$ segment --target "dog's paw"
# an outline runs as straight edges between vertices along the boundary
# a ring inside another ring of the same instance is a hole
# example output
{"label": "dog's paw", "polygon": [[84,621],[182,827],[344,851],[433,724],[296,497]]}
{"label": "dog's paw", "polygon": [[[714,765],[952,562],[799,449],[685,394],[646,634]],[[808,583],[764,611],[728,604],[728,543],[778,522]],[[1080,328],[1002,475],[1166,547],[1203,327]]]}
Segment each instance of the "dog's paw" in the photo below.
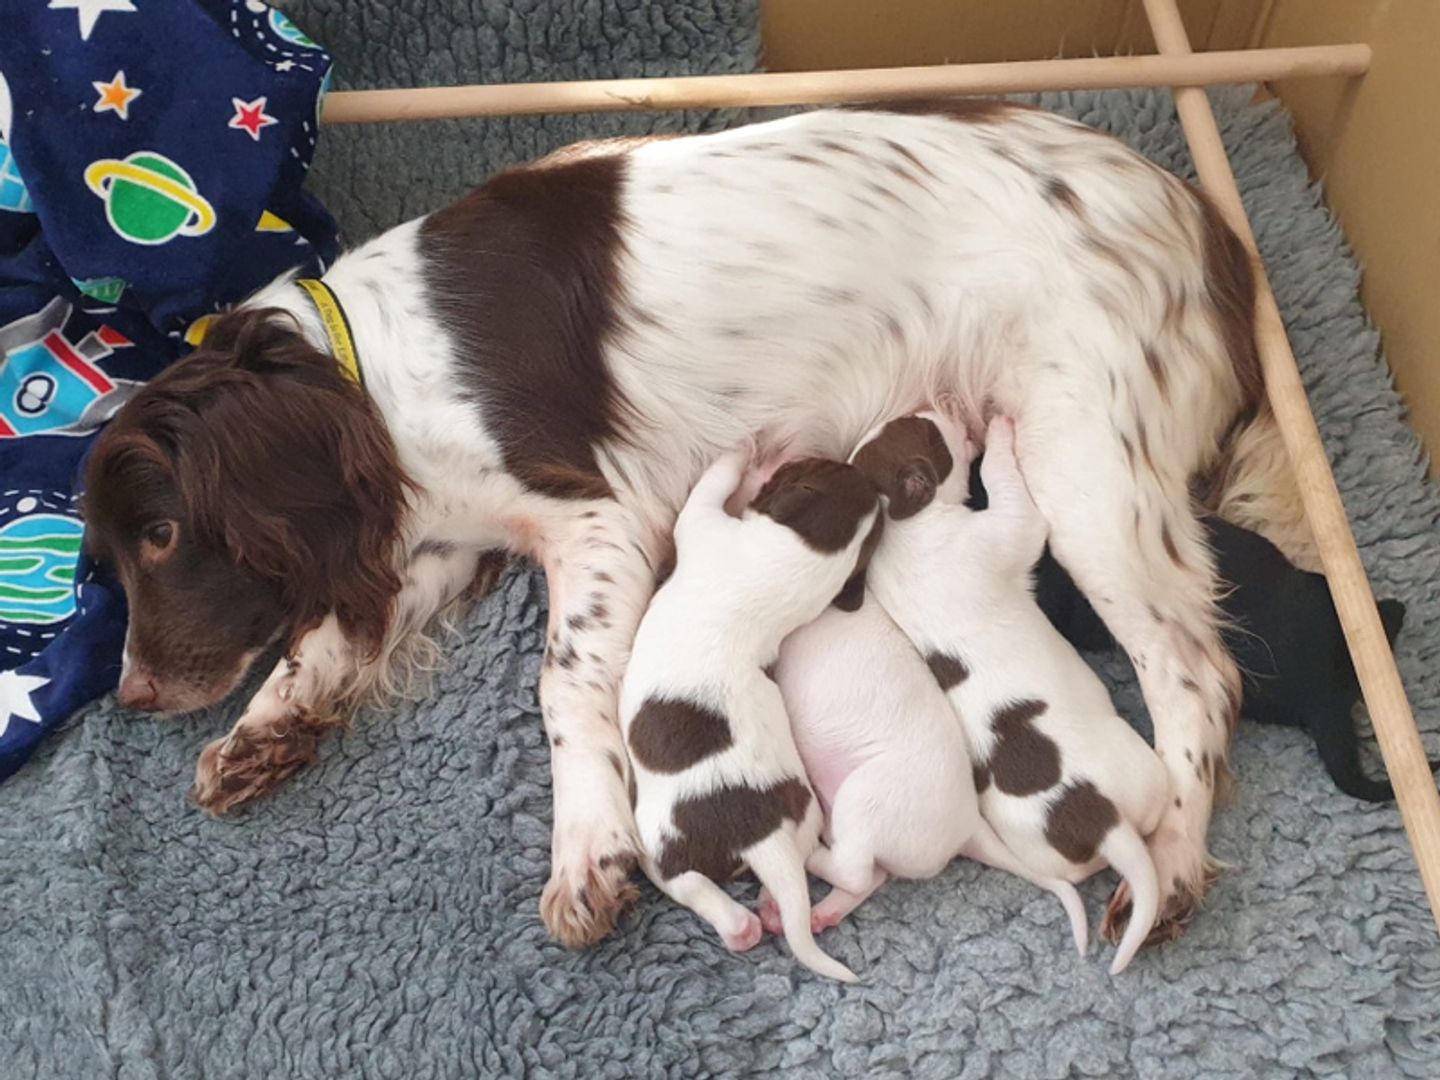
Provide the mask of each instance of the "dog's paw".
{"label": "dog's paw", "polygon": [[[1179,831],[1162,825],[1148,841],[1159,884],[1159,904],[1157,918],[1146,940],[1148,946],[1175,940],[1182,936],[1198,910],[1206,893],[1218,876],[1219,864],[1186,840]],[[1131,913],[1132,899],[1128,885],[1122,881],[1110,898],[1102,926],[1102,935],[1109,943],[1118,943],[1127,928]]]}
{"label": "dog's paw", "polygon": [[556,850],[554,869],[541,897],[541,917],[550,935],[567,948],[582,948],[597,943],[612,931],[619,915],[638,899],[639,891],[630,879],[638,859],[626,841],[617,839],[596,852],[597,845],[574,845],[565,851]]}
{"label": "dog's paw", "polygon": [[213,814],[222,814],[275,789],[316,758],[319,739],[335,723],[323,721],[306,710],[296,708],[267,725],[240,724],[229,734],[208,744],[200,756],[190,796],[197,806]]}

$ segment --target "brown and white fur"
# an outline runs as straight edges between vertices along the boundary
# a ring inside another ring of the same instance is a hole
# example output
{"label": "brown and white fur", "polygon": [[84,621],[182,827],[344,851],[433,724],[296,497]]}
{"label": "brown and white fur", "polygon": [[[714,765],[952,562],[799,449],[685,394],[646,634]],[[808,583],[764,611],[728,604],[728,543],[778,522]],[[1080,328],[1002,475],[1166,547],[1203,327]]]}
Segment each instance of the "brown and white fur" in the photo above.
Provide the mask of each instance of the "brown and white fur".
{"label": "brown and white fur", "polygon": [[738,519],[727,515],[724,505],[740,484],[748,455],[735,451],[718,459],[699,479],[675,525],[676,566],[640,621],[621,693],[620,717],[634,778],[634,808],[643,868],[657,887],[710,922],[730,949],[741,952],[759,942],[759,918],[731,898],[717,885],[749,867],[778,903],[784,935],[797,959],[817,973],[852,982],[854,973],[819,950],[812,937],[806,862],[815,851],[823,819],[796,748],[780,691],[768,673],[787,634],[814,619],[864,566],[879,517],[878,494],[851,465],[806,459],[781,466]]}
{"label": "brown and white fur", "polygon": [[1048,620],[1033,597],[1031,573],[1046,543],[1046,523],[1030,497],[1016,462],[1013,424],[1005,418],[991,420],[980,472],[991,502],[978,514],[965,506],[973,447],[957,425],[931,414],[891,422],[857,451],[854,461],[901,509],[901,520],[892,520],[872,563],[870,579],[876,597],[935,671],[964,729],[977,764],[975,780],[983,815],[1031,873],[1080,882],[1107,863],[1122,874],[1133,908],[1110,970],[1120,973],[1146,939],[1158,913],[1156,869],[1142,839],[1155,829],[1168,802],[1166,768],[1140,735],[1117,715],[1104,684]]}
{"label": "brown and white fur", "polygon": [[[1086,953],[1088,935],[1082,900],[1070,882],[1036,874],[1006,846],[980,814],[970,752],[964,731],[938,681],[947,676],[942,666],[933,671],[859,578],[814,621],[792,632],[782,643],[775,673],[805,772],[825,813],[824,845],[811,856],[806,868],[835,887],[812,911],[811,928],[815,932],[835,926],[893,875],[910,879],[932,878],[957,857],[965,856],[1016,875],[1056,894],[1067,914],[1078,953]],[[776,932],[778,908],[762,900],[760,913],[765,929]]]}
{"label": "brown and white fur", "polygon": [[554,936],[576,946],[603,937],[627,896],[634,852],[615,702],[632,637],[666,555],[673,517],[705,463],[751,434],[801,453],[840,458],[873,426],[950,392],[972,418],[991,408],[1019,417],[1019,456],[1059,558],[1135,662],[1180,805],[1168,810],[1152,840],[1168,928],[1178,929],[1204,888],[1211,786],[1185,766],[1185,754],[1223,759],[1238,701],[1238,679],[1215,630],[1213,569],[1189,500],[1191,481],[1239,496],[1220,509],[1298,552],[1303,525],[1261,392],[1253,335],[1253,279],[1243,247],[1200,196],[1116,141],[1055,115],[999,103],[821,111],[706,136],[584,145],[497,176],[463,201],[387,232],[340,258],[325,277],[347,312],[366,379],[363,393],[336,368],[319,318],[302,289],[282,279],[216,322],[204,347],[161,374],[122,408],[91,455],[86,517],[91,551],[115,566],[131,603],[121,701],[136,708],[181,712],[221,699],[269,644],[286,651],[259,694],[200,760],[194,797],[217,813],[270,790],[313,755],[318,733],[362,702],[400,685],[425,626],[509,551],[542,565],[550,587],[548,651],[540,682],[542,713],[553,751],[554,855],[541,911]]}

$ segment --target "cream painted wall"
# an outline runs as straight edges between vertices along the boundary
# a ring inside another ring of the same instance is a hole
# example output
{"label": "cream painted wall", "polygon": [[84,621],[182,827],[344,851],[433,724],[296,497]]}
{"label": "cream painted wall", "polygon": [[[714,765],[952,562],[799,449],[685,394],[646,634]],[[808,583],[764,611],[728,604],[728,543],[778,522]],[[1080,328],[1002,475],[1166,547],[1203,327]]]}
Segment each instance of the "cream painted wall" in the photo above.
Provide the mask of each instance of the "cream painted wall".
{"label": "cream painted wall", "polygon": [[[1440,463],[1440,203],[1440,0],[1179,0],[1194,47],[1213,49],[1368,41],[1376,48],[1373,69],[1364,81],[1306,80],[1272,87],[1294,114],[1302,148],[1366,271],[1362,295],[1383,336],[1386,351],[1414,423]],[[773,70],[885,66],[1154,51],[1140,0],[763,0],[766,63]]]}

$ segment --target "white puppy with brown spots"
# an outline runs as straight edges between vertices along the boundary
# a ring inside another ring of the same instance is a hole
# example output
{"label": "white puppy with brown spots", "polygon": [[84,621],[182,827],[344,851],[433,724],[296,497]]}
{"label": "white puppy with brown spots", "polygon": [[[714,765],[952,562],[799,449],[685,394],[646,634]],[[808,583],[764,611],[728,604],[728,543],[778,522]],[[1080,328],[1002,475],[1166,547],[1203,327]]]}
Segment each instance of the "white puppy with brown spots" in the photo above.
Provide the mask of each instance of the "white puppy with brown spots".
{"label": "white puppy with brown spots", "polygon": [[[931,878],[961,854],[1021,877],[1056,893],[1067,913],[1078,952],[1086,952],[1087,928],[1083,904],[1071,883],[1033,873],[1005,845],[980,814],[967,739],[943,688],[953,676],[941,657],[928,664],[858,578],[819,618],[785,638],[775,672],[805,769],[826,815],[826,844],[810,857],[808,869],[837,886],[815,907],[810,921],[814,933],[836,925],[892,875],[910,879]],[[760,916],[767,929],[776,931],[779,911],[762,899]]]}
{"label": "white puppy with brown spots", "polygon": [[815,618],[865,564],[879,518],[879,498],[872,484],[850,465],[812,458],[780,466],[739,518],[728,516],[723,506],[740,482],[747,456],[737,451],[716,461],[697,483],[675,523],[676,569],[653,599],[639,627],[621,693],[620,716],[634,776],[634,806],[643,868],[657,887],[710,922],[731,950],[742,951],[756,944],[763,932],[758,918],[718,886],[748,866],[777,900],[786,940],[797,959],[823,976],[854,982],[853,972],[821,951],[812,938],[806,862],[816,847],[823,817],[805,776],[779,689],[767,673],[786,635]]}
{"label": "white puppy with brown spots", "polygon": [[1170,791],[1165,767],[1148,745],[1116,712],[1103,683],[1049,622],[1032,597],[1031,572],[1046,542],[1047,526],[1030,496],[1015,460],[1013,423],[997,418],[990,425],[980,474],[989,494],[989,509],[976,513],[964,505],[973,450],[962,429],[935,413],[891,422],[863,444],[851,460],[887,495],[889,520],[867,575],[876,598],[940,675],[977,761],[976,782],[983,816],[1032,873],[1080,881],[1108,863],[1123,876],[1134,908],[1110,969],[1115,974],[1126,966],[1155,924],[1158,899],[1156,871],[1143,839],[1160,821]]}

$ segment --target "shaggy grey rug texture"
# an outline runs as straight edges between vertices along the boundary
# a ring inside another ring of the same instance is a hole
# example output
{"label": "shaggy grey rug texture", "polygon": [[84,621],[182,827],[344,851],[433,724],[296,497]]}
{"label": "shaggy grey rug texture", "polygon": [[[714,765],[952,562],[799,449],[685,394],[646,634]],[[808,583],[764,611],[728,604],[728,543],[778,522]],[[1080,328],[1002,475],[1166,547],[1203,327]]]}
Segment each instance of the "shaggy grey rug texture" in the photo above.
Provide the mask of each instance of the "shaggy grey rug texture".
{"label": "shaggy grey rug texture", "polygon": [[[1215,817],[1213,851],[1232,865],[1183,940],[1142,955],[1119,980],[1107,977],[1105,952],[1075,957],[1054,898],[1001,873],[960,862],[932,882],[890,885],[824,942],[866,980],[849,989],[818,980],[769,938],[747,956],[729,956],[708,928],[649,889],[612,938],[586,953],[569,953],[549,942],[536,914],[551,840],[548,759],[535,697],[546,604],[539,576],[517,567],[470,617],[430,699],[385,715],[365,715],[282,793],[228,820],[208,820],[184,799],[196,754],[233,719],[235,706],[176,723],[123,715],[108,700],[78,716],[0,791],[0,1074],[7,1078],[208,1078],[695,1077],[767,1074],[788,1077],[1431,1077],[1440,1076],[1440,947],[1395,809],[1358,804],[1335,791],[1304,734],[1243,724],[1234,750],[1237,794]],[[1285,114],[1232,92],[1215,101],[1368,566],[1380,590],[1409,604],[1399,659],[1432,755],[1440,751],[1440,504],[1357,297],[1358,271],[1297,154]],[[316,0],[291,7],[357,78],[401,82],[745,68],[755,62],[754,9],[721,1],[546,3],[366,3],[355,25],[339,4]],[[654,118],[554,120],[328,132],[317,188],[356,233],[398,221],[501,165],[585,134],[657,126]],[[1181,175],[1191,172],[1180,128],[1166,93],[1048,95],[1043,103],[1114,133]],[[1128,715],[1144,715],[1120,662],[1109,669]],[[1096,921],[1112,881],[1104,874],[1083,888]]]}

